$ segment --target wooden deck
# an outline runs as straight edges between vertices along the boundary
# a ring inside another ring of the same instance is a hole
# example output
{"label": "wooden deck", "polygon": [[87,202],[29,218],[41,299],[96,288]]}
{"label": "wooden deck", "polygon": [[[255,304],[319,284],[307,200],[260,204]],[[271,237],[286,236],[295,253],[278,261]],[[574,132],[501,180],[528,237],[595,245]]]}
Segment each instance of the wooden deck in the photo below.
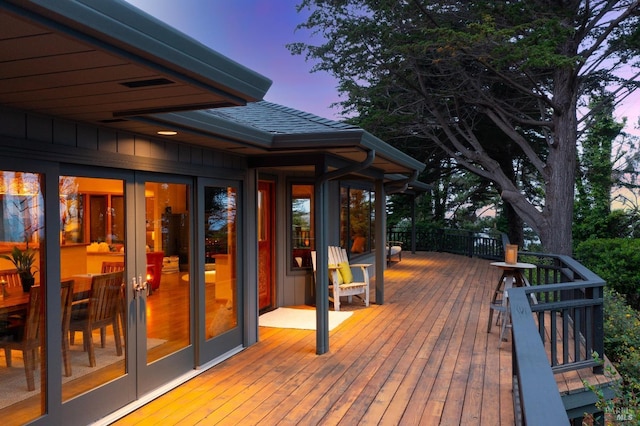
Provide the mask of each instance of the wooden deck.
{"label": "wooden deck", "polygon": [[330,352],[322,356],[315,355],[315,331],[261,328],[259,342],[123,418],[114,424],[128,425],[175,424],[181,425],[208,424],[280,424],[487,425],[512,425],[514,421],[512,391],[511,342],[499,345],[500,327],[493,327],[491,333],[487,334],[488,304],[500,271],[490,265],[490,261],[441,253],[423,252],[413,255],[405,252],[403,259],[385,272],[385,304],[366,307],[344,303],[343,310],[353,310],[353,315],[330,333]]}

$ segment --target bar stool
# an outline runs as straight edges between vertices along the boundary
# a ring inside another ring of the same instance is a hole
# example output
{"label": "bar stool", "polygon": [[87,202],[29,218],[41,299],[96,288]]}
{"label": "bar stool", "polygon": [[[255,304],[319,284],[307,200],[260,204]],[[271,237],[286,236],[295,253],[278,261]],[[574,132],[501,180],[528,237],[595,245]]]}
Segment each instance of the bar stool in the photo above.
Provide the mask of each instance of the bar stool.
{"label": "bar stool", "polygon": [[521,287],[531,285],[523,274],[523,270],[536,268],[536,265],[527,263],[518,262],[514,263],[498,262],[494,262],[490,264],[502,270],[502,274],[495,288],[490,305],[489,318],[487,332],[491,332],[494,311],[498,312],[496,323],[502,318],[501,325],[500,342],[504,341],[504,334],[507,327],[510,327],[510,319],[508,303],[508,290],[514,287]]}

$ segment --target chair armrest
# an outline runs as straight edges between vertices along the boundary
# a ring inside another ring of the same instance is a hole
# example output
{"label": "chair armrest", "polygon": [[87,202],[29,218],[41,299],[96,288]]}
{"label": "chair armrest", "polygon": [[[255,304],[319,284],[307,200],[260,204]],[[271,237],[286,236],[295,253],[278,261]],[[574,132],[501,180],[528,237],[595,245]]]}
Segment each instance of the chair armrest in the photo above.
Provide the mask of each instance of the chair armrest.
{"label": "chair armrest", "polygon": [[366,268],[371,266],[374,264],[350,264],[349,266],[353,268],[358,267],[362,268]]}

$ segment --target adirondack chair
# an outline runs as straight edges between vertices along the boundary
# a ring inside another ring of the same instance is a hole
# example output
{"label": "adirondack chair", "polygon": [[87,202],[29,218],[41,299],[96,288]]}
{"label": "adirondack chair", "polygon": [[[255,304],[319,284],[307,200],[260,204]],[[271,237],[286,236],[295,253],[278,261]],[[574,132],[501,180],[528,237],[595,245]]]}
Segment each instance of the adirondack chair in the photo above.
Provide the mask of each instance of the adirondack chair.
{"label": "adirondack chair", "polygon": [[[350,264],[345,250],[340,247],[334,246],[328,246],[328,252],[329,274],[330,281],[329,286],[329,300],[333,302],[335,311],[340,311],[340,296],[347,296],[350,303],[353,295],[363,300],[365,306],[369,307],[369,275],[368,268],[372,264]],[[352,268],[360,268],[362,272],[362,281],[353,281]],[[311,251],[314,277],[316,273],[316,251]]]}

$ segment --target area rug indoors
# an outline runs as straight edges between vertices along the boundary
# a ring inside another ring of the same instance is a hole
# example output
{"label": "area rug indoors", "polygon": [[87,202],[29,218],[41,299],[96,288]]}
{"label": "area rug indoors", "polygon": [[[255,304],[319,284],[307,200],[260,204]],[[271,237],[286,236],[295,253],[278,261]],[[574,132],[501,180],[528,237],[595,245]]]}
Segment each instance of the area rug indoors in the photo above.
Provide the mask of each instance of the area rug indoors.
{"label": "area rug indoors", "polygon": [[[38,394],[40,387],[40,369],[38,368],[34,374],[36,391],[27,391],[27,386],[22,355],[21,351],[12,351],[12,367],[7,368],[3,349],[0,353],[0,409],[9,406],[24,399]],[[98,369],[124,360],[124,356],[117,356],[112,333],[107,333],[106,347],[101,349],[99,335],[94,336],[96,361],[97,367],[90,367],[87,353],[83,349],[81,333],[77,334],[75,345],[71,345],[71,353],[72,375],[68,377],[63,376],[61,382],[65,383],[80,378],[85,375],[94,372]],[[148,338],[146,348],[151,349],[167,342],[162,339]]]}
{"label": "area rug indoors", "polygon": [[[268,327],[312,330],[316,330],[316,309],[279,308],[259,316],[259,326]],[[352,315],[352,312],[337,311],[329,311],[329,330],[332,330]]]}

